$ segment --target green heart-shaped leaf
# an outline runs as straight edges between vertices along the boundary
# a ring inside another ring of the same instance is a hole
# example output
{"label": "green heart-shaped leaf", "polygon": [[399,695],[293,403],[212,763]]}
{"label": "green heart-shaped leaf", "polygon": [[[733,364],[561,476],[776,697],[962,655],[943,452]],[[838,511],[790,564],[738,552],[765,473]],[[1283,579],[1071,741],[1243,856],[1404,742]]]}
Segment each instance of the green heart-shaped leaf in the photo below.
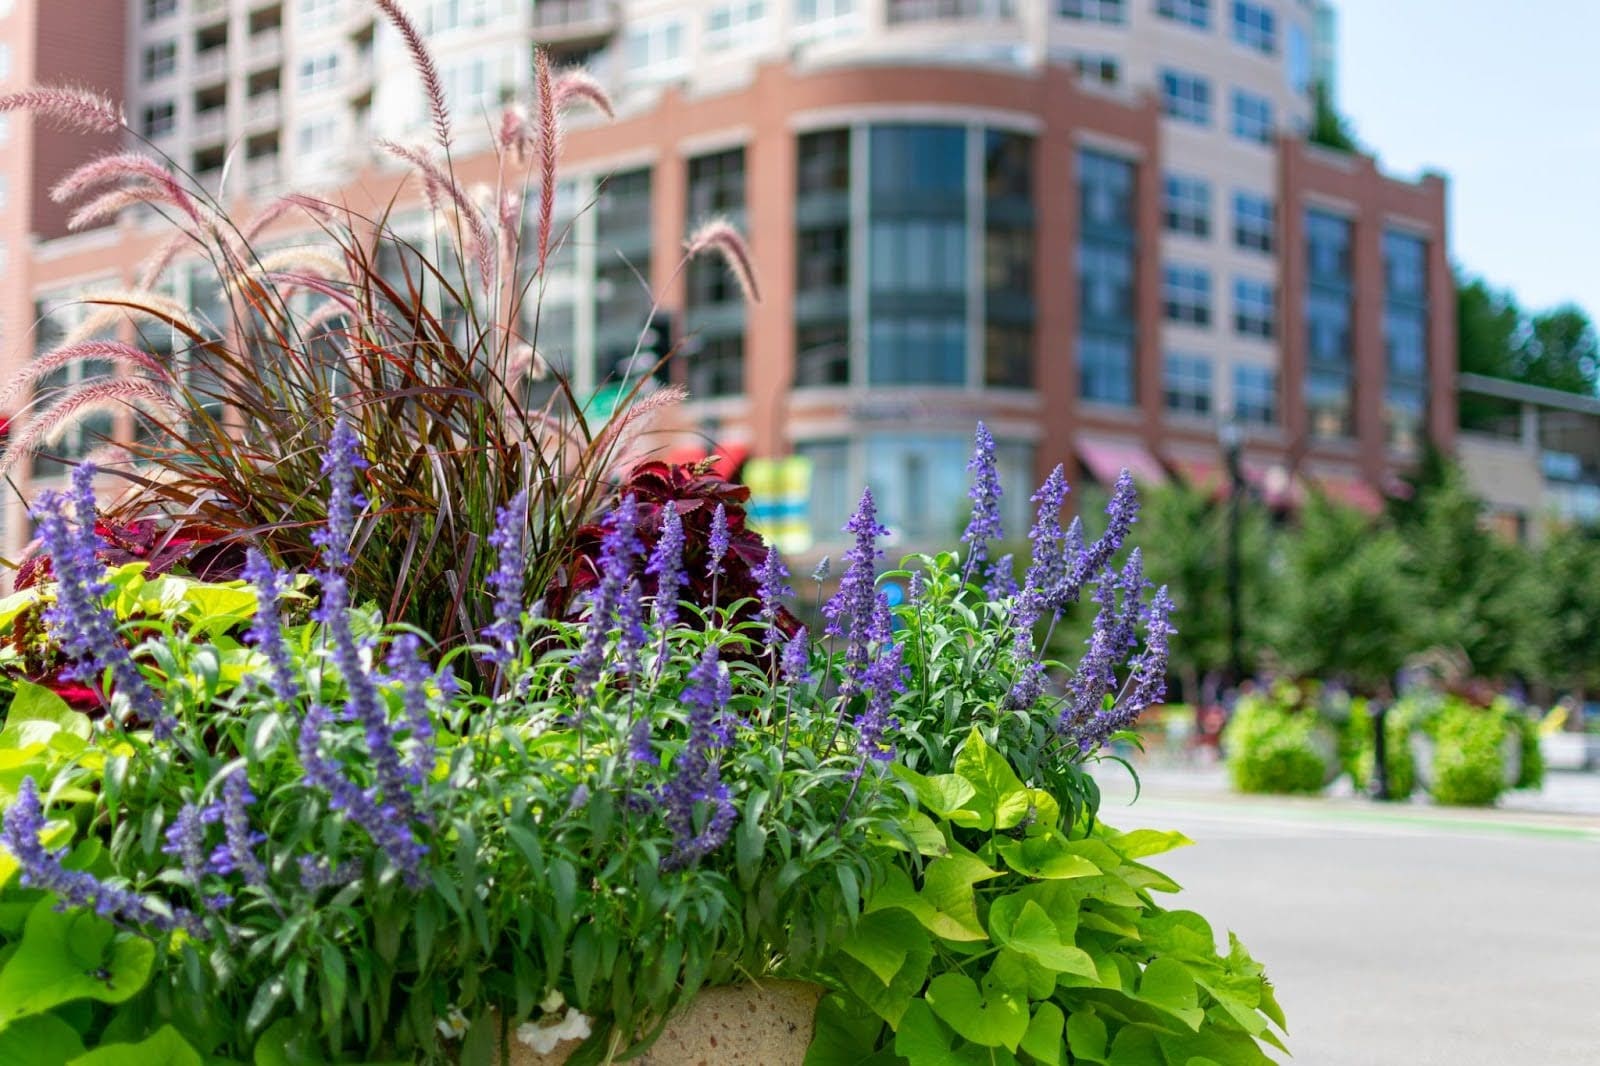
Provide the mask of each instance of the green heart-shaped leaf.
{"label": "green heart-shaped leaf", "polygon": [[997,989],[986,998],[971,979],[962,974],[950,972],[937,975],[930,983],[924,997],[935,1014],[961,1036],[985,1047],[1003,1047],[1014,1053],[1027,1030],[1029,1019],[1026,1000]]}
{"label": "green heart-shaped leaf", "polygon": [[134,1062],[142,1066],[202,1066],[202,1056],[171,1026],[167,1024],[141,1042],[104,1045],[72,1060],[67,1066],[125,1066]]}
{"label": "green heart-shaped leaf", "polygon": [[1058,973],[1070,973],[1089,978],[1097,977],[1094,959],[1086,952],[1063,939],[1062,932],[1044,909],[1037,902],[1014,895],[996,901],[990,909],[990,931],[996,941],[1010,947]]}
{"label": "green heart-shaped leaf", "polygon": [[1198,1005],[1198,992],[1194,979],[1182,963],[1170,958],[1157,958],[1146,966],[1139,984],[1138,998],[1177,1017],[1192,1029],[1198,1029],[1204,1018],[1204,1012]]}
{"label": "green heart-shaped leaf", "polygon": [[1055,880],[1097,876],[1103,871],[1091,860],[1071,850],[1069,841],[1058,832],[1052,832],[1002,844],[997,850],[1005,863],[1018,873],[1030,878]]}
{"label": "green heart-shaped leaf", "polygon": [[0,1028],[18,1018],[45,1012],[58,1005],[83,998],[118,1004],[136,994],[148,981],[155,954],[154,944],[140,936],[117,932],[110,922],[81,910],[62,913],[42,901],[31,910],[19,946],[0,971]]}
{"label": "green heart-shaped leaf", "polygon": [[1038,1006],[1020,1045],[1021,1049],[1038,1062],[1047,1066],[1060,1066],[1065,1060],[1065,1047],[1063,1039],[1065,1016],[1055,1003],[1046,1001]]}

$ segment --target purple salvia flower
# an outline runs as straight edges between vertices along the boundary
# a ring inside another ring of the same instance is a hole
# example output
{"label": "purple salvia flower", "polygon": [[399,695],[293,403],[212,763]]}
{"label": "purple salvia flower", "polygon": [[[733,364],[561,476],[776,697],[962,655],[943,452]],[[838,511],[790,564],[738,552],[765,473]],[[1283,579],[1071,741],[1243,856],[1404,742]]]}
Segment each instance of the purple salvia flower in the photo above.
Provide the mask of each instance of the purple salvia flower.
{"label": "purple salvia flower", "polygon": [[241,576],[254,586],[257,596],[257,608],[246,638],[267,658],[270,690],[277,701],[286,706],[294,706],[300,694],[292,655],[282,633],[281,597],[288,584],[288,576],[275,569],[258,549],[252,548],[247,551],[247,560]]}
{"label": "purple salvia flower", "polygon": [[730,534],[725,507],[722,503],[718,503],[713,514],[708,541],[707,577],[713,577],[724,574],[723,560],[730,546]]}
{"label": "purple salvia flower", "polygon": [[502,669],[511,661],[516,641],[521,637],[521,624],[524,560],[523,555],[524,531],[528,507],[526,491],[519,493],[506,505],[498,510],[494,529],[488,541],[496,553],[496,565],[487,582],[494,595],[493,620],[482,632],[483,640],[491,647],[484,657]]}
{"label": "purple salvia flower", "polygon": [[881,648],[868,669],[863,685],[866,695],[865,707],[855,719],[855,726],[858,734],[857,751],[863,761],[858,768],[857,773],[867,760],[887,761],[893,753],[886,745],[885,735],[894,722],[890,713],[895,697],[904,691],[906,681],[901,644],[889,643]]}
{"label": "purple salvia flower", "polygon": [[[680,700],[689,708],[689,736],[674,762],[673,775],[661,791],[663,817],[675,838],[675,850],[663,865],[676,869],[689,865],[724,844],[736,815],[726,787],[720,780],[720,752],[732,739],[722,712],[731,686],[714,644],[710,644],[690,674]],[[705,826],[697,833],[695,814],[700,804],[708,804]]]}
{"label": "purple salvia flower", "polygon": [[568,811],[582,810],[589,803],[591,796],[589,787],[585,784],[580,783],[573,791],[569,798]]}
{"label": "purple salvia flower", "polygon": [[[412,786],[420,786],[425,782],[433,752],[434,730],[432,717],[429,712],[429,683],[439,683],[442,691],[448,684],[440,682],[424,661],[421,652],[421,639],[414,633],[401,633],[391,644],[386,664],[388,679],[398,684],[405,724],[412,742],[412,757],[407,765],[407,779]],[[454,685],[453,675],[448,685]]]}
{"label": "purple salvia flower", "polygon": [[198,888],[206,871],[206,857],[204,849],[205,823],[200,808],[191,803],[185,803],[164,834],[165,842],[161,850],[166,855],[178,859],[185,876],[192,886]]}
{"label": "purple salvia flower", "polygon": [[[1030,657],[1022,663],[1019,676],[1005,697],[1004,706],[1010,709],[1029,710],[1036,704],[1043,693],[1045,677],[1043,664]],[[1029,650],[1031,655],[1031,636]]]}
{"label": "purple salvia flower", "polygon": [[960,538],[970,548],[964,575],[974,575],[987,560],[988,541],[1001,541],[1004,535],[1000,506],[1003,491],[997,467],[994,440],[986,426],[981,421],[977,424],[975,449],[966,469],[973,474],[973,483],[968,494],[973,504],[970,522]]}
{"label": "purple salvia flower", "polygon": [[70,498],[54,492],[42,493],[32,513],[44,551],[48,554],[56,583],[54,603],[45,609],[44,617],[51,630],[76,665],[70,675],[96,687],[109,671],[114,692],[126,698],[135,718],[150,724],[157,740],[169,739],[176,724],[161,698],[140,671],[119,632],[115,614],[103,601],[110,588],[97,553],[102,543],[94,531],[93,466],[81,463],[72,473]]}
{"label": "purple salvia flower", "polygon": [[643,552],[637,529],[637,502],[633,495],[624,498],[610,515],[602,541],[598,566],[600,579],[594,594],[583,641],[578,653],[571,661],[574,689],[580,697],[591,694],[605,666],[606,642],[629,586],[636,560]]}
{"label": "purple salvia flower", "polygon": [[767,624],[764,641],[769,647],[777,645],[783,636],[776,622],[783,605],[781,601],[784,596],[793,594],[793,589],[787,584],[789,573],[775,546],[769,546],[765,561],[756,567],[753,574],[758,583],[761,620]]}
{"label": "purple salvia flower", "polygon": [[628,746],[630,758],[637,762],[649,765],[657,765],[659,760],[651,741],[651,730],[649,720],[641,716],[633,724],[630,730]]}
{"label": "purple salvia flower", "polygon": [[[1107,527],[1102,536],[1086,548],[1068,544],[1068,566],[1058,585],[1048,596],[1048,609],[1058,611],[1077,601],[1084,586],[1107,566],[1122,546],[1138,516],[1139,504],[1133,479],[1127,470],[1122,470],[1106,510],[1109,517]],[[1078,532],[1078,545],[1082,544],[1081,525]]]}
{"label": "purple salvia flower", "polygon": [[831,560],[830,556],[825,554],[814,569],[811,575],[812,579],[815,583],[820,584],[826,580],[830,573],[831,567]]}
{"label": "purple salvia flower", "polygon": [[46,824],[36,783],[30,775],[20,782],[15,801],[5,810],[0,828],[0,843],[18,863],[22,884],[56,894],[61,908],[81,907],[128,927],[166,932],[181,928],[198,938],[205,935],[204,927],[192,913],[182,908],[161,909],[152,906],[147,898],[124,887],[106,883],[86,871],[67,870],[61,861],[69,849],[48,850],[38,838]]}
{"label": "purple salvia flower", "polygon": [[352,860],[334,864],[325,856],[300,855],[297,860],[301,887],[307,892],[314,893],[352,883],[360,877],[360,864]]}
{"label": "purple salvia flower", "polygon": [[1017,594],[1019,590],[1015,577],[1013,556],[1008,553],[989,566],[987,573],[987,581],[984,587],[984,595],[991,600],[1007,599]]}
{"label": "purple salvia flower", "polygon": [[874,498],[869,488],[864,490],[857,509],[845,525],[844,531],[853,535],[855,544],[845,553],[846,569],[836,593],[822,606],[822,614],[828,621],[825,632],[830,637],[846,636],[844,675],[840,684],[840,694],[847,697],[861,690],[870,656],[869,645],[874,636],[874,619],[880,597],[875,586],[875,564],[882,551],[877,546],[876,539],[889,531],[877,522]]}
{"label": "purple salvia flower", "polygon": [[311,707],[301,722],[298,743],[299,756],[307,781],[328,794],[330,807],[361,827],[401,873],[409,887],[419,888],[426,882],[421,868],[428,850],[414,833],[414,823],[418,818],[406,793],[383,795],[378,787],[363,788],[350,777],[345,766],[322,751],[323,742],[334,726],[333,715],[327,707],[319,704]]}
{"label": "purple salvia flower", "polygon": [[1092,717],[1076,726],[1074,738],[1081,752],[1088,753],[1102,744],[1114,733],[1132,727],[1144,710],[1164,697],[1169,653],[1168,638],[1177,631],[1169,624],[1173,605],[1166,588],[1162,587],[1155,596],[1146,615],[1146,645],[1143,654],[1135,657],[1131,664],[1128,694],[1111,708],[1098,707]]}
{"label": "purple salvia flower", "polygon": [[783,677],[791,685],[807,684],[814,679],[810,667],[810,641],[807,628],[803,626],[786,643],[781,657],[780,668]]}
{"label": "purple salvia flower", "polygon": [[681,517],[674,505],[668,504],[663,510],[660,533],[645,570],[646,574],[656,577],[656,588],[654,604],[655,620],[664,633],[676,624],[679,613],[679,597],[684,584],[683,556],[685,540]]}
{"label": "purple salvia flower", "polygon": [[209,863],[212,872],[225,877],[237,873],[248,886],[261,887],[267,882],[267,871],[254,850],[267,839],[266,834],[252,830],[248,808],[255,800],[243,769],[235,769],[224,781],[220,798],[202,813],[202,822],[220,821],[224,831],[224,841],[213,850]]}
{"label": "purple salvia flower", "polygon": [[1029,533],[1032,549],[1032,560],[1024,581],[1023,597],[1027,612],[1034,621],[1048,610],[1051,592],[1059,587],[1065,575],[1067,563],[1065,556],[1066,538],[1061,530],[1060,513],[1069,490],[1062,465],[1057,465],[1043,484],[1030,498],[1037,506],[1036,519]]}
{"label": "purple salvia flower", "polygon": [[331,489],[327,506],[327,525],[313,534],[312,540],[322,551],[322,565],[329,570],[343,570],[352,563],[350,548],[354,536],[356,516],[365,508],[368,502],[356,487],[357,472],[367,468],[369,464],[361,455],[359,438],[343,415],[336,419],[330,440],[322,459],[322,472],[329,480]]}
{"label": "purple salvia flower", "polygon": [[926,592],[926,583],[923,571],[919,569],[912,572],[908,583],[907,602],[914,606],[921,604]]}
{"label": "purple salvia flower", "polygon": [[637,578],[630,577],[622,595],[618,600],[616,612],[617,638],[613,670],[621,676],[632,677],[638,672],[640,654],[646,640],[644,613],[644,596]]}

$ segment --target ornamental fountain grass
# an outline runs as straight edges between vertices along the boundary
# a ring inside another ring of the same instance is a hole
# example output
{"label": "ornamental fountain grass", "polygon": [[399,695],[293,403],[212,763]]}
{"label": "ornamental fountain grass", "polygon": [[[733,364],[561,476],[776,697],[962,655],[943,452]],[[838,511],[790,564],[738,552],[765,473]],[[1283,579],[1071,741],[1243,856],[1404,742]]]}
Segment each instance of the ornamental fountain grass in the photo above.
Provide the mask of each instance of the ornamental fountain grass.
{"label": "ornamental fountain grass", "polygon": [[[641,594],[642,575],[669,589],[689,587],[681,524],[668,514],[647,552],[631,495],[602,521],[598,577],[578,622],[540,616],[516,592],[523,500],[499,507],[485,643],[440,650],[426,633],[386,624],[350,581],[371,478],[353,426],[339,421],[324,453],[326,513],[318,568],[293,578],[251,552],[246,582],[212,583],[98,563],[89,467],[77,470],[71,497],[45,495],[36,509],[57,580],[0,601],[0,617],[46,604],[47,637],[70,648],[108,707],[96,724],[19,679],[0,741],[7,770],[0,902],[0,1039],[41,1061],[69,1061],[87,1045],[113,1057],[175,1047],[178,1060],[493,1062],[501,1049],[565,1045],[573,1062],[600,1061],[650,1044],[705,987],[797,979],[825,990],[808,1061],[827,1064],[879,1049],[887,1062],[1114,1060],[1260,1062],[1282,1019],[1262,972],[1237,943],[1223,956],[1200,916],[1160,908],[1152,894],[1177,888],[1141,860],[1184,841],[1175,834],[1117,833],[1098,820],[1098,793],[1084,768],[1162,692],[1171,604],[1143,581],[1137,553],[1114,565],[1138,513],[1124,477],[1099,538],[1058,522],[1065,486],[1058,469],[1036,496],[1035,553],[1015,596],[986,597],[967,555],[917,556],[891,575],[913,585],[909,602],[891,610],[879,586],[882,529],[869,491],[847,527],[852,539],[820,642],[780,627],[787,569],[771,550],[758,569],[754,610]],[[1085,654],[1060,687],[1034,651],[1056,616],[1080,600],[1095,616]],[[969,552],[1000,532],[980,433]],[[716,584],[730,552],[714,511],[702,569]],[[456,680],[471,657],[499,664],[481,687]],[[19,993],[42,970],[62,979]]]}

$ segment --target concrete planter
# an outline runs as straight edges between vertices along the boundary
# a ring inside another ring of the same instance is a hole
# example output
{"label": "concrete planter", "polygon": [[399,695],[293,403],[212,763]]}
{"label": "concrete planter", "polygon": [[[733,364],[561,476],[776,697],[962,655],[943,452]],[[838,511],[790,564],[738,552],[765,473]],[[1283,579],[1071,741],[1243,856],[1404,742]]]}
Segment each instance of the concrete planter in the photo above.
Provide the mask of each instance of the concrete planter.
{"label": "concrete planter", "polygon": [[[768,982],[717,987],[701,991],[685,1013],[675,1019],[644,1055],[632,1061],[650,1066],[700,1066],[723,1063],[757,1066],[801,1066],[812,1037],[815,1009],[823,991],[819,986],[789,981]],[[508,1051],[511,1066],[562,1066],[579,1041],[567,1041],[548,1054],[539,1054],[513,1037]]]}

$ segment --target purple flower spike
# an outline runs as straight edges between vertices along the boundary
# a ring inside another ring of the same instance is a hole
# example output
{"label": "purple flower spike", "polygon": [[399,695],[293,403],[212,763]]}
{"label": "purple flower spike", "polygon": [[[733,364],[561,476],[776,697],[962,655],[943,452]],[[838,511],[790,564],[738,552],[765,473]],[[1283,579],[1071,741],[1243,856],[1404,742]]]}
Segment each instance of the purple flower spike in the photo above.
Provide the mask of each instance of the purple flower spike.
{"label": "purple flower spike", "polygon": [[714,510],[708,541],[707,577],[712,577],[724,574],[723,560],[730,546],[730,531],[728,526],[725,506],[719,502]]}
{"label": "purple flower spike", "polygon": [[214,849],[209,864],[211,871],[225,877],[237,873],[248,886],[261,887],[267,882],[267,872],[254,850],[267,839],[266,835],[252,829],[247,808],[255,801],[243,769],[236,769],[223,782],[221,797],[202,814],[202,822],[222,822],[225,841]]}
{"label": "purple flower spike", "polygon": [[146,898],[128,889],[104,882],[86,871],[67,870],[61,862],[68,849],[49,850],[38,839],[46,824],[36,784],[32,777],[24,777],[18,788],[16,800],[5,810],[0,831],[0,843],[18,863],[22,884],[56,894],[62,907],[83,907],[129,928],[167,932],[180,928],[199,938],[207,935],[204,927],[190,911],[175,907],[168,911],[152,907]]}
{"label": "purple flower spike", "polygon": [[840,686],[840,693],[847,697],[861,691],[870,657],[870,643],[883,627],[874,625],[879,596],[875,586],[875,564],[882,552],[877,546],[876,539],[889,531],[877,522],[875,502],[870,489],[864,490],[858,507],[843,529],[854,537],[854,545],[845,553],[846,569],[836,592],[821,609],[828,622],[824,632],[831,637],[847,636],[844,673]]}
{"label": "purple flower spike", "polygon": [[1019,590],[1014,574],[1014,557],[1008,553],[997,560],[988,568],[987,581],[984,587],[985,596],[991,600],[1002,600],[1016,595]]}
{"label": "purple flower spike", "polygon": [[629,494],[608,517],[607,527],[602,539],[599,566],[600,581],[594,593],[583,642],[578,653],[571,661],[574,689],[581,696],[591,695],[606,665],[606,641],[628,595],[635,565],[643,550],[637,531],[637,501]]}
{"label": "purple flower spike", "polygon": [[252,547],[247,553],[247,561],[241,576],[253,585],[257,594],[257,609],[247,634],[248,639],[267,657],[270,689],[276,700],[285,706],[294,706],[300,694],[292,656],[283,636],[280,599],[288,584],[288,576],[274,569],[261,552]]}
{"label": "purple flower spike", "polygon": [[386,663],[388,680],[398,683],[405,725],[413,743],[412,756],[406,767],[406,778],[411,785],[420,786],[426,781],[434,751],[434,735],[433,720],[429,710],[429,683],[437,683],[442,693],[449,689],[454,680],[438,677],[423,660],[421,639],[413,633],[402,633],[391,644]]}
{"label": "purple flower spike", "polygon": [[781,674],[790,685],[806,684],[814,680],[810,665],[810,638],[806,627],[802,626],[785,645],[780,664]]}
{"label": "purple flower spike", "polygon": [[337,419],[322,461],[322,472],[329,480],[331,489],[327,506],[327,525],[313,534],[313,541],[322,551],[322,564],[329,569],[345,569],[352,563],[350,547],[354,536],[356,516],[366,507],[368,500],[356,489],[357,472],[370,466],[361,454],[359,438],[342,414]]}
{"label": "purple flower spike", "polygon": [[864,683],[867,698],[865,707],[855,720],[858,737],[857,750],[863,761],[858,768],[858,773],[868,759],[882,762],[891,758],[892,750],[886,745],[885,736],[889,728],[895,723],[890,713],[895,697],[905,690],[906,671],[902,663],[902,649],[899,644],[888,643],[881,649],[868,670]]}
{"label": "purple flower spike", "polygon": [[778,614],[782,609],[781,601],[784,596],[793,595],[793,590],[787,583],[789,573],[775,546],[769,546],[766,558],[752,573],[759,585],[760,617],[767,625],[764,640],[768,646],[775,646],[783,637],[777,625]]}
{"label": "purple flower spike", "polygon": [[1029,533],[1032,549],[1032,561],[1025,578],[1023,596],[1027,610],[1035,619],[1048,609],[1051,595],[1059,586],[1065,575],[1068,564],[1065,554],[1066,538],[1060,526],[1060,513],[1069,490],[1062,465],[1057,465],[1044,483],[1030,498],[1037,506],[1035,522]]}
{"label": "purple flower spike", "polygon": [[[737,816],[726,786],[720,779],[720,753],[732,739],[722,712],[729,695],[730,682],[719,660],[717,645],[710,644],[691,673],[680,700],[689,708],[689,737],[674,761],[673,775],[661,792],[664,819],[675,838],[675,851],[663,864],[668,869],[684,868],[723,845]],[[704,825],[697,832],[696,811],[705,803]]]}
{"label": "purple flower spike", "polygon": [[664,509],[660,533],[646,568],[646,573],[656,578],[654,609],[656,622],[663,631],[671,629],[676,623],[679,615],[679,597],[685,582],[683,559],[685,540],[681,517],[675,506],[669,505]]}
{"label": "purple flower spike", "polygon": [[113,691],[126,699],[136,719],[150,724],[157,740],[170,739],[176,724],[160,696],[141,673],[121,635],[114,612],[103,601],[110,588],[97,553],[101,543],[94,530],[93,466],[82,464],[73,470],[70,497],[54,492],[42,493],[33,511],[39,538],[49,558],[56,583],[54,603],[43,612],[47,625],[76,664],[70,675],[96,687],[109,672]]}
{"label": "purple flower spike", "polygon": [[524,555],[523,548],[528,506],[526,491],[517,494],[512,501],[497,511],[495,527],[489,539],[490,546],[496,551],[496,567],[489,578],[489,586],[494,594],[493,622],[483,630],[482,637],[491,648],[484,658],[503,669],[512,659],[516,641],[521,637],[521,625]]}
{"label": "purple flower spike", "polygon": [[167,828],[162,853],[178,860],[187,879],[197,890],[206,871],[206,856],[204,851],[205,823],[201,810],[192,803],[187,803],[180,810],[178,814]]}
{"label": "purple flower spike", "polygon": [[997,467],[994,440],[986,426],[980,421],[977,426],[975,450],[966,468],[973,476],[973,484],[968,494],[973,504],[970,521],[961,538],[970,548],[965,570],[968,576],[979,572],[979,568],[987,561],[988,542],[1002,540],[1004,535],[1000,506],[1003,491]]}

